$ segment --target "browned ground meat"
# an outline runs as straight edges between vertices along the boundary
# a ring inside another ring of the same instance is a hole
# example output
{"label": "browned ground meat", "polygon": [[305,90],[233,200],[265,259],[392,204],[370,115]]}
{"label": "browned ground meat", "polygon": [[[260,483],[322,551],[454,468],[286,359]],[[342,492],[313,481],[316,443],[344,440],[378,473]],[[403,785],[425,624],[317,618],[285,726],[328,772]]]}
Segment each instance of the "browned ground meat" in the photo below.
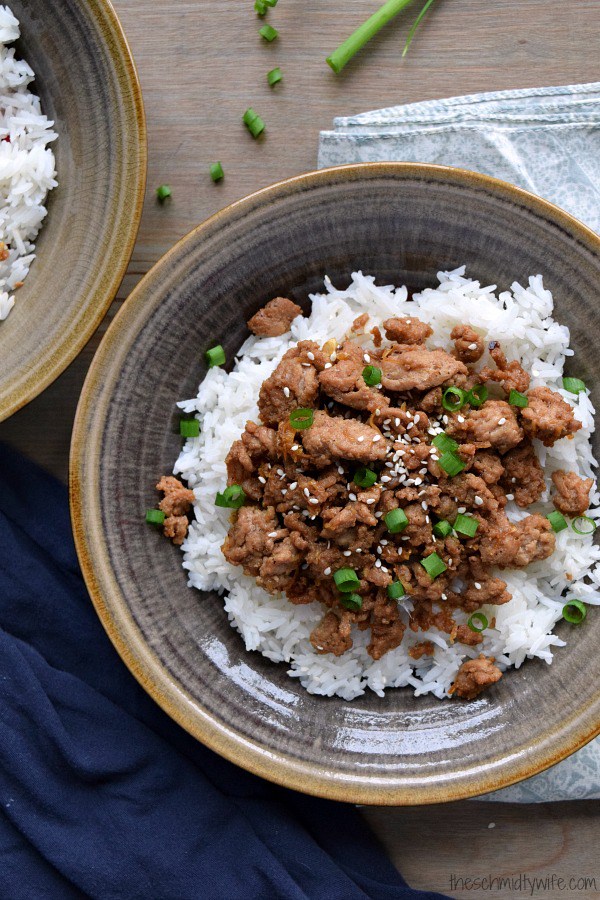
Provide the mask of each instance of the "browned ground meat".
{"label": "browned ground meat", "polygon": [[502,568],[523,568],[535,561],[545,559],[551,555],[555,548],[555,536],[550,523],[547,518],[538,514],[531,515],[512,525],[504,515],[497,515],[485,523],[480,543],[480,553],[483,562],[488,565],[496,565]]}
{"label": "browned ground meat", "polygon": [[[363,350],[356,344],[351,341],[346,341],[336,354],[336,360],[330,368],[325,369],[320,373],[319,378],[321,389],[331,398],[337,402],[353,408],[374,410],[388,403],[387,399],[374,387],[367,386],[362,376],[363,371],[367,363]],[[367,354],[369,360],[372,358]]]}
{"label": "browned ground meat", "polygon": [[506,462],[506,457],[501,459],[496,452],[485,450],[479,450],[474,454],[471,466],[471,470],[482,478],[487,485],[497,484],[504,474]]}
{"label": "browned ground meat", "polygon": [[351,636],[351,620],[347,613],[340,616],[333,612],[328,612],[320,623],[315,628],[311,634],[310,639],[312,644],[319,653],[331,653],[335,656],[339,656],[351,648],[353,643]]}
{"label": "browned ground meat", "polygon": [[390,318],[383,322],[383,326],[387,339],[401,344],[422,344],[433,333],[433,329],[427,324],[415,317],[403,317],[399,318]]}
{"label": "browned ground meat", "polygon": [[465,415],[462,411],[454,415],[446,429],[447,433],[458,439],[462,439],[480,448],[487,448],[492,447],[501,453],[505,453],[520,443],[523,438],[523,432],[518,423],[513,408],[507,402],[495,400],[488,400],[479,409],[474,409]]}
{"label": "browned ground meat", "polygon": [[385,460],[388,450],[387,442],[376,429],[355,419],[329,416],[323,410],[314,413],[314,421],[311,427],[302,432],[302,443],[305,450],[311,457],[318,468],[331,464],[334,460],[341,459],[366,463]]}
{"label": "browned ground meat", "polygon": [[318,369],[325,365],[325,358],[318,345],[310,341],[304,341],[287,351],[272,375],[263,384],[260,391],[258,404],[261,420],[268,425],[276,425],[287,417],[291,411],[297,408],[313,407],[319,392]]}
{"label": "browned ground meat", "polygon": [[501,670],[493,664],[494,658],[486,658],[482,653],[478,658],[464,662],[459,669],[455,678],[451,691],[455,695],[468,700],[476,698],[486,687],[499,681],[502,676]]}
{"label": "browned ground meat", "polygon": [[277,297],[270,301],[248,321],[248,327],[255,335],[271,337],[280,336],[289,331],[293,319],[302,314],[302,308],[292,301],[283,297]]}
{"label": "browned ground meat", "polygon": [[180,546],[186,538],[189,522],[186,515],[178,516],[173,515],[166,518],[163,524],[163,532],[166,537],[171,539],[174,544]]}
{"label": "browned ground meat", "polygon": [[431,641],[416,642],[408,652],[410,657],[416,660],[420,659],[423,655],[431,656],[434,654],[435,646]]}
{"label": "browned ground meat", "polygon": [[464,644],[468,646],[475,646],[483,641],[483,635],[473,630],[467,624],[462,624],[456,628],[456,632],[454,636],[455,642]]}
{"label": "browned ground meat", "polygon": [[470,364],[479,360],[483,354],[485,349],[485,342],[477,333],[473,328],[468,325],[458,325],[453,328],[450,336],[455,345],[455,353],[458,359],[465,363]]}
{"label": "browned ground meat", "polygon": [[494,342],[490,347],[490,355],[496,364],[496,370],[486,366],[480,371],[480,377],[482,381],[489,380],[499,382],[507,393],[514,390],[524,393],[529,387],[530,381],[530,377],[517,361],[508,362],[498,343]]}
{"label": "browned ground meat", "polygon": [[193,491],[186,488],[179,480],[172,476],[163,476],[156,486],[157,490],[164,492],[164,498],[160,501],[159,506],[166,516],[163,526],[163,534],[172,540],[174,544],[181,545],[186,538],[189,522],[187,515],[195,499]]}
{"label": "browned ground meat", "polygon": [[573,434],[582,427],[581,423],[575,419],[572,407],[556,392],[546,387],[537,387],[528,392],[528,406],[520,411],[523,427],[528,436],[540,439],[545,446],[552,446],[558,440]]}
{"label": "browned ground meat", "polygon": [[593,485],[593,480],[582,478],[573,472],[566,472],[562,470],[557,470],[552,475],[552,480],[556,488],[556,492],[553,498],[554,506],[566,516],[575,517],[582,515],[587,511],[589,504],[589,493]]}
{"label": "browned ground meat", "polygon": [[503,457],[505,471],[502,484],[508,495],[512,495],[519,506],[524,508],[539,500],[545,488],[544,476],[543,471],[533,447],[530,443],[524,442]]}
{"label": "browned ground meat", "polygon": [[465,365],[442,350],[428,350],[424,348],[394,350],[384,357],[381,362],[382,374],[382,384],[384,389],[398,393],[403,393],[414,390],[427,391],[432,388],[456,380],[458,376],[466,376],[468,373]]}

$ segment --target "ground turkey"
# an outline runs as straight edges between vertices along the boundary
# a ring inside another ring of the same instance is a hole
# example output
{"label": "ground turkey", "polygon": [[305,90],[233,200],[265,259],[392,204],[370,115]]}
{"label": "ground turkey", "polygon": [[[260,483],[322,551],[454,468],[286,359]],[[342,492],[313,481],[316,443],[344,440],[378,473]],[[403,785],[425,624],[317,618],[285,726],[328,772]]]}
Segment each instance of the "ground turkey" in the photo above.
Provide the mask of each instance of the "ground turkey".
{"label": "ground turkey", "polygon": [[552,475],[552,480],[556,488],[556,492],[553,498],[554,506],[566,516],[575,517],[582,515],[587,511],[589,504],[589,493],[593,485],[593,478],[584,479],[573,472],[566,472],[562,470],[557,470]]}
{"label": "ground turkey", "polygon": [[450,692],[455,695],[468,700],[476,698],[486,687],[499,681],[502,676],[501,670],[493,664],[493,658],[487,658],[482,654],[476,659],[468,660],[462,664],[458,671]]}
{"label": "ground turkey", "polygon": [[293,320],[302,313],[301,307],[285,297],[277,297],[270,301],[248,321],[248,328],[257,336],[273,337],[280,336],[289,331]]}

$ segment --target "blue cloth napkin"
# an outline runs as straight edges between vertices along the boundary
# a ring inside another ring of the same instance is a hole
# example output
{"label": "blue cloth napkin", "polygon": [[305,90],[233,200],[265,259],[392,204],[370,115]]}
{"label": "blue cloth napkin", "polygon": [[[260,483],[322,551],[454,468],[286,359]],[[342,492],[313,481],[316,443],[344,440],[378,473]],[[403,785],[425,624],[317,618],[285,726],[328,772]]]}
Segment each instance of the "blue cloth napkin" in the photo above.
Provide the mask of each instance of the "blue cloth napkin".
{"label": "blue cloth napkin", "polygon": [[398,874],[354,807],[312,798],[278,788],[231,765],[195,741],[165,715],[134,680],[111,645],[95,613],[81,576],[72,540],[66,489],[33,465],[0,444],[0,897],[4,900],[48,900],[87,897],[115,900],[242,900],[398,900],[443,898],[441,894],[411,890]]}

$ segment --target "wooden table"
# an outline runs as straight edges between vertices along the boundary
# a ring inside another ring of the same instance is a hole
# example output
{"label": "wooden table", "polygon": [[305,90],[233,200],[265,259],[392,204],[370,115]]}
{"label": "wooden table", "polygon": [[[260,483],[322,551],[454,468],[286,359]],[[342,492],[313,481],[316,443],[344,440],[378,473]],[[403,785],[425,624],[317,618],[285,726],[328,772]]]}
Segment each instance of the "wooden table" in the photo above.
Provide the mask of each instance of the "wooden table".
{"label": "wooden table", "polygon": [[[256,34],[261,23],[252,11],[252,0],[114,0],[139,67],[148,118],[149,162],[148,190],[139,238],[128,273],[104,325],[75,362],[44,394],[0,427],[0,439],[11,443],[66,481],[71,426],[77,400],[89,363],[111,317],[139,279],[174,242],[200,221],[233,200],[277,180],[315,167],[318,130],[329,127],[334,115],[350,114],[381,106],[477,91],[600,80],[600,0],[496,0],[440,0],[423,24],[407,58],[401,60],[403,41],[420,3],[392,24],[337,78],[324,63],[326,55],[375,9],[377,0],[282,0],[267,19],[280,30],[280,39],[269,45]],[[596,851],[600,830],[596,803],[584,802],[527,807],[467,801],[434,808],[365,810],[365,814],[410,884],[460,897],[513,898],[532,894],[507,885],[497,890],[471,889],[456,879],[486,875],[595,876],[597,889],[572,890],[538,886],[533,897],[600,897],[600,867]],[[252,105],[267,122],[267,139],[255,144],[245,134],[239,118]],[[173,202],[161,208],[154,199],[154,188],[165,181],[173,187]],[[226,174],[224,182],[214,186],[207,175],[210,162],[221,160]],[[284,81],[273,90],[266,85],[266,72],[278,64],[284,72]]]}

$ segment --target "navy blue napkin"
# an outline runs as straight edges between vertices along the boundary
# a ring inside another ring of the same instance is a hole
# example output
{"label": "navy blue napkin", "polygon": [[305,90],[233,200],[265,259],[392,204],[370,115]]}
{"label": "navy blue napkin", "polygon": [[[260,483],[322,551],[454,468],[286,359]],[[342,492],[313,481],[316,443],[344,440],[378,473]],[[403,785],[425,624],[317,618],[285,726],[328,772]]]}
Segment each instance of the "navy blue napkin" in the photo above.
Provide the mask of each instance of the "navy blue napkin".
{"label": "navy blue napkin", "polygon": [[339,900],[441,898],[440,894],[411,890],[396,871],[353,807],[311,798],[278,788],[231,765],[198,743],[170,720],[142,690],[114,651],[95,614],[80,573],[72,539],[66,488],[6,447],[0,446],[0,897],[6,900],[87,897],[121,900],[271,900]]}

